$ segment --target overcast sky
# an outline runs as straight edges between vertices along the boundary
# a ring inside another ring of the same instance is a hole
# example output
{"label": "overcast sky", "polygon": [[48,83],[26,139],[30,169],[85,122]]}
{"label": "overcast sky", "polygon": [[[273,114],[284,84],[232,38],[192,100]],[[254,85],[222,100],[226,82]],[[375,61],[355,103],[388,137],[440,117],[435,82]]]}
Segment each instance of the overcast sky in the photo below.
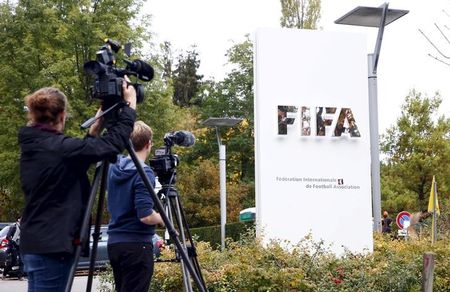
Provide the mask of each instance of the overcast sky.
{"label": "overcast sky", "polygon": [[[450,44],[446,42],[434,25],[435,22],[450,39],[450,0],[392,0],[388,8],[410,10],[409,14],[387,26],[384,35],[378,68],[378,95],[380,133],[393,124],[400,115],[400,106],[408,93],[413,88],[430,96],[439,90],[444,100],[440,112],[450,118],[450,67],[429,57],[430,53],[450,63],[450,59],[445,59],[431,46],[418,30],[420,27],[438,46],[444,55],[450,56]],[[259,27],[280,27],[279,23],[281,6],[279,0],[147,0],[144,10],[153,15],[151,31],[155,33],[158,41],[170,41],[176,49],[186,50],[195,44],[201,60],[200,71],[206,78],[213,77],[217,80],[223,79],[227,71],[223,66],[226,62],[225,53],[233,44],[243,41],[245,34],[251,34]],[[384,1],[322,0],[322,16],[319,27],[327,31],[346,31],[367,34],[368,54],[373,52],[378,29],[333,24],[335,20],[357,6],[381,6]]]}

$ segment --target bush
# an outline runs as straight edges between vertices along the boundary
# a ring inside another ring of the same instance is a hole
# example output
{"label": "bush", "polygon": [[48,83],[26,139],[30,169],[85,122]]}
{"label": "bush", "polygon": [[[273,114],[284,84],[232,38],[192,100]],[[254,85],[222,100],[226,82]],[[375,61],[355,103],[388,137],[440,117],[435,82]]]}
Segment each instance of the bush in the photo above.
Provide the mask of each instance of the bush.
{"label": "bush", "polygon": [[[212,226],[196,228],[191,229],[192,236],[194,237],[199,241],[208,242],[212,248],[217,248],[221,245],[221,234],[220,225],[215,225],[217,226]],[[245,233],[245,230],[253,226],[252,222],[245,223],[241,222],[236,222],[234,223],[230,223],[225,225],[226,232],[225,233],[227,238],[231,239],[233,241],[240,241],[241,234]]]}
{"label": "bush", "polygon": [[[212,248],[219,248],[221,243],[221,234],[220,225],[216,225],[212,226],[193,228],[189,229],[193,238],[197,241],[208,242]],[[242,235],[249,229],[254,229],[254,222],[235,222],[233,223],[229,223],[225,225],[226,231],[226,237],[234,241],[239,241]],[[158,235],[164,238],[164,234],[165,230],[157,230]]]}
{"label": "bush", "polygon": [[[251,230],[247,236],[242,237],[239,241],[228,240],[226,250],[221,252],[211,247],[210,243],[198,242],[197,246],[198,258],[208,291],[349,291],[360,291],[364,292],[379,291],[421,291],[421,275],[423,254],[428,251],[433,251],[436,255],[434,278],[434,291],[447,291],[450,286],[450,250],[447,240],[441,240],[431,247],[429,241],[404,241],[392,240],[388,236],[376,235],[375,240],[374,253],[356,254],[349,252],[340,257],[335,256],[322,242],[313,242],[309,236],[288,251],[282,247],[288,242],[271,242],[264,247],[259,241],[254,239],[254,234]],[[181,269],[179,264],[169,263],[157,263],[150,291],[182,291],[183,287]],[[170,251],[164,251],[164,257],[169,258],[173,257]]]}

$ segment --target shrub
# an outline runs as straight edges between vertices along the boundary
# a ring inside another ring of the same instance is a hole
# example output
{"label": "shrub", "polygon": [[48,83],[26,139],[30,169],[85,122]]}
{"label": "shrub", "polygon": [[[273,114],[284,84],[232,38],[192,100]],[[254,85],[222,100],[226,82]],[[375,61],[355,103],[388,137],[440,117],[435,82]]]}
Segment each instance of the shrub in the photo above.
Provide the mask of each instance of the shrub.
{"label": "shrub", "polygon": [[[434,277],[434,291],[447,291],[450,286],[450,250],[447,240],[441,240],[431,247],[429,241],[404,241],[392,240],[388,236],[376,235],[375,239],[374,252],[357,254],[348,252],[338,258],[321,242],[313,242],[309,236],[305,237],[302,241],[287,251],[284,247],[289,242],[282,242],[274,241],[264,246],[259,240],[255,240],[253,231],[249,231],[247,235],[236,241],[228,240],[226,250],[221,252],[211,247],[210,243],[202,242],[197,243],[198,260],[208,291],[353,291],[369,292],[376,291],[420,291],[422,282],[421,275],[423,253],[430,250],[436,254],[436,259]],[[180,264],[174,263],[156,263],[150,291],[182,291],[183,287]],[[165,258],[173,257],[172,253],[168,250],[163,253]]]}

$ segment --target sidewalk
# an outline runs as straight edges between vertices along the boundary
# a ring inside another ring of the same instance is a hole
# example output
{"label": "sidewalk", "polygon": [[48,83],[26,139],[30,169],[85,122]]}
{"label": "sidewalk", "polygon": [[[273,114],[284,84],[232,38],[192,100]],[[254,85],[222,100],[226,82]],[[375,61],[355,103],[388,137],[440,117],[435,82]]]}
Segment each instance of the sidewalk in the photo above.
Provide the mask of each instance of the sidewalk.
{"label": "sidewalk", "polygon": [[[27,292],[27,281],[25,277],[23,280],[19,280],[16,278],[8,278],[4,279],[0,279],[0,292],[14,291],[15,292]],[[82,292],[86,291],[86,287],[88,276],[78,276],[74,278],[74,281],[71,292]],[[92,288],[92,291],[98,291],[100,284],[98,277],[94,277]]]}

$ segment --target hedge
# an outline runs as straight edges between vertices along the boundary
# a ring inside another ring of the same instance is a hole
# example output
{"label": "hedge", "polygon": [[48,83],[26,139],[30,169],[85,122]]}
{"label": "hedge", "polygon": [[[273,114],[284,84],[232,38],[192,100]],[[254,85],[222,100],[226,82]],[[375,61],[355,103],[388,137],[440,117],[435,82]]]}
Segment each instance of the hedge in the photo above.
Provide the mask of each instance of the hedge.
{"label": "hedge", "polygon": [[[339,258],[330,252],[322,242],[313,242],[308,236],[290,250],[282,249],[283,243],[273,242],[264,246],[250,233],[238,242],[228,241],[224,252],[210,247],[209,243],[197,242],[198,259],[208,290],[224,292],[245,291],[317,291],[325,292],[346,291],[371,292],[388,291],[392,292],[421,291],[421,279],[422,259],[424,252],[431,251],[436,254],[434,278],[434,291],[449,291],[450,283],[450,255],[449,240],[444,238],[433,245],[429,244],[429,239],[416,241],[393,240],[386,236],[375,236],[375,244],[373,253],[354,254],[349,252]],[[150,291],[183,291],[183,279],[179,263],[157,263],[155,268]],[[102,275],[101,282],[105,284],[103,291],[107,291],[113,282],[111,272]],[[174,253],[170,250],[164,250],[163,257],[172,258]]]}
{"label": "hedge", "polygon": [[[219,248],[221,243],[220,225],[214,225],[216,226],[211,226],[195,228],[191,228],[189,229],[193,238],[197,241],[208,242],[212,248]],[[255,223],[252,222],[236,222],[232,223],[225,224],[225,230],[226,237],[234,241],[238,241],[241,239],[241,235],[245,233],[248,229],[252,229]],[[158,234],[163,237],[165,230],[157,230]]]}

